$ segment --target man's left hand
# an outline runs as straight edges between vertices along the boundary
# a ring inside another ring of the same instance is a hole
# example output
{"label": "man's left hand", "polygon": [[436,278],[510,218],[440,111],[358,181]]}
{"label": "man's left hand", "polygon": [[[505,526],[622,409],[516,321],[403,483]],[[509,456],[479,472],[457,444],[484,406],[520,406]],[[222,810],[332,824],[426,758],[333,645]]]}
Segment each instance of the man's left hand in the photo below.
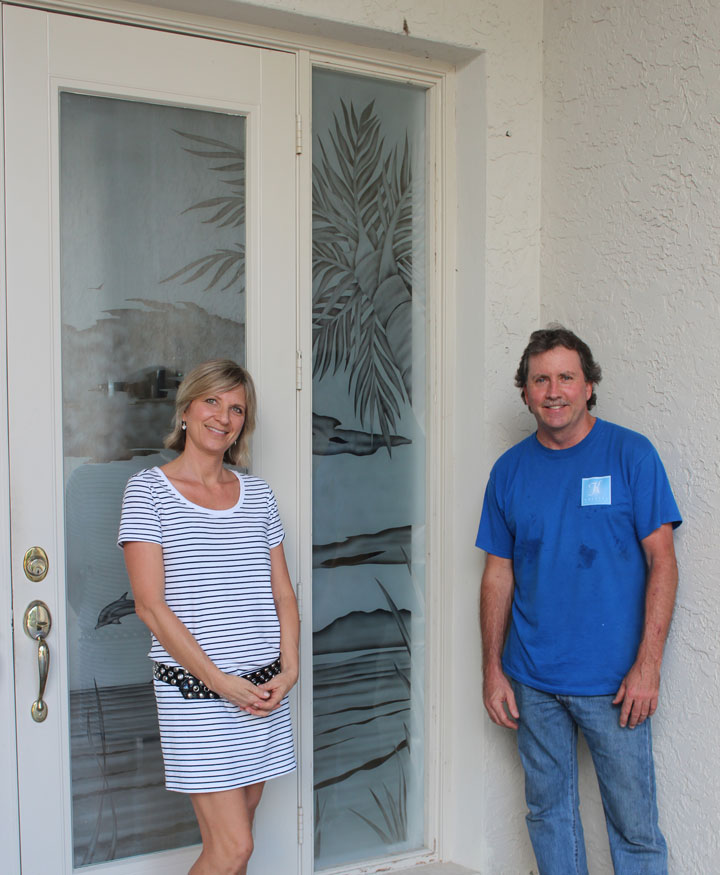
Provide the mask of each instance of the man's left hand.
{"label": "man's left hand", "polygon": [[622,704],[619,721],[621,727],[628,727],[632,729],[654,714],[657,709],[660,679],[660,667],[653,660],[643,661],[638,660],[633,665],[623,680],[612,704],[615,705]]}

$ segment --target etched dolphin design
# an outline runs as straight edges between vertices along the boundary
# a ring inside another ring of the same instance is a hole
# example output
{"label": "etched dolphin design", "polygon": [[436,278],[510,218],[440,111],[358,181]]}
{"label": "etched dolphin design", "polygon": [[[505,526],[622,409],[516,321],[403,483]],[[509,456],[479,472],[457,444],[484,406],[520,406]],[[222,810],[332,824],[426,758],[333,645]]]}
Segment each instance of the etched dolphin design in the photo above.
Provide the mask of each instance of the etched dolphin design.
{"label": "etched dolphin design", "polygon": [[397,435],[390,435],[387,440],[381,435],[356,430],[337,428],[342,424],[336,418],[313,413],[313,455],[333,455],[345,453],[361,456],[374,454],[378,449],[389,447],[412,444],[411,439]]}
{"label": "etched dolphin design", "polygon": [[411,550],[411,525],[385,529],[375,533],[352,535],[338,542],[313,546],[313,567],[330,568],[363,564],[408,564]]}
{"label": "etched dolphin design", "polygon": [[121,597],[103,607],[98,616],[98,620],[95,629],[112,624],[120,624],[120,618],[135,613],[135,604],[134,600],[128,598],[128,590]]}

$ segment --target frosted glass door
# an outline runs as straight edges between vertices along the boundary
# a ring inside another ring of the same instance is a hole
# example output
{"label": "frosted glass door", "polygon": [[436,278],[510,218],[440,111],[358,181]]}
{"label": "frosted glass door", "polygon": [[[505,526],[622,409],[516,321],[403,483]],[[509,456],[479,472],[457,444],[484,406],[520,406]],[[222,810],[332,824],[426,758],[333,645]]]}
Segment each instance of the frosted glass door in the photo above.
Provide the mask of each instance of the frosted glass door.
{"label": "frosted glass door", "polygon": [[313,78],[313,598],[315,861],[317,870],[421,849],[425,841],[425,406],[425,91],[408,85],[316,69]]}
{"label": "frosted glass door", "polygon": [[[288,531],[295,531],[295,458],[280,450],[278,437],[295,434],[295,234],[294,61],[291,55],[10,7],[4,13],[8,224],[8,370],[14,564],[15,647],[22,871],[152,873],[183,873],[197,856],[198,831],[187,795],[166,792],[152,688],[148,631],[138,619],[116,538],[122,489],[131,473],[172,458],[161,446],[170,426],[177,384],[191,367],[208,358],[231,357],[258,374],[260,424],[253,470],[273,483]],[[270,783],[256,826],[257,851],[250,873],[293,872],[296,867],[297,778],[293,775]],[[22,633],[23,611],[35,598],[47,604],[52,618],[46,721],[34,722],[29,708],[38,691],[37,645]],[[22,572],[22,553],[34,543],[43,547],[51,560],[47,579],[33,584]],[[268,317],[282,307],[289,317],[280,327]]]}
{"label": "frosted glass door", "polygon": [[121,552],[113,542],[119,521],[119,502],[126,480],[137,470],[168,461],[174,454],[161,448],[172,419],[177,382],[200,360],[225,357],[245,363],[245,116],[63,92],[60,96],[60,277],[69,689],[73,846],[75,867],[198,843],[200,836],[187,795],[165,792],[146,628],[136,617]]}

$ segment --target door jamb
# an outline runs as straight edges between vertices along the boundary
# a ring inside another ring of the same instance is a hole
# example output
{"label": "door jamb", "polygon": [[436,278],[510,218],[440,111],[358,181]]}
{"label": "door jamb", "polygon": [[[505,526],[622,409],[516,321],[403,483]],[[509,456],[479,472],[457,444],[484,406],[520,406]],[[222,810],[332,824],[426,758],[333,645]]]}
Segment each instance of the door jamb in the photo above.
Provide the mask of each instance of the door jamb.
{"label": "door jamb", "polygon": [[[10,519],[9,449],[7,402],[0,405],[0,546],[0,553],[8,558],[0,564],[0,628],[7,631],[0,638],[0,708],[5,715],[15,714],[12,601]],[[16,724],[14,719],[6,719],[0,722],[0,750],[3,758],[0,762],[0,768],[5,778],[1,783],[0,798],[0,843],[4,849],[8,875],[20,875],[19,822]],[[4,125],[4,103],[0,99],[0,156],[3,169],[0,178],[0,242],[0,386],[5,390],[0,393],[7,401],[6,292],[5,226]],[[3,68],[0,64],[0,94],[4,94]],[[0,14],[0,55],[2,51],[3,21]]]}

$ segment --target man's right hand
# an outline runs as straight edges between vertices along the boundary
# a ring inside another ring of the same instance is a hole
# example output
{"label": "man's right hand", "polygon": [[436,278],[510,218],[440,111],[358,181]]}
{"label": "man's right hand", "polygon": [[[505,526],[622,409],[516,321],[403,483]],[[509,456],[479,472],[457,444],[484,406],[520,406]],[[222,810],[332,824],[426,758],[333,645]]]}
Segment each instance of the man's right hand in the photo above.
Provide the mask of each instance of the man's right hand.
{"label": "man's right hand", "polygon": [[512,687],[506,675],[498,668],[493,669],[486,669],[483,684],[483,697],[485,707],[491,720],[498,725],[513,729],[518,729],[519,712]]}

